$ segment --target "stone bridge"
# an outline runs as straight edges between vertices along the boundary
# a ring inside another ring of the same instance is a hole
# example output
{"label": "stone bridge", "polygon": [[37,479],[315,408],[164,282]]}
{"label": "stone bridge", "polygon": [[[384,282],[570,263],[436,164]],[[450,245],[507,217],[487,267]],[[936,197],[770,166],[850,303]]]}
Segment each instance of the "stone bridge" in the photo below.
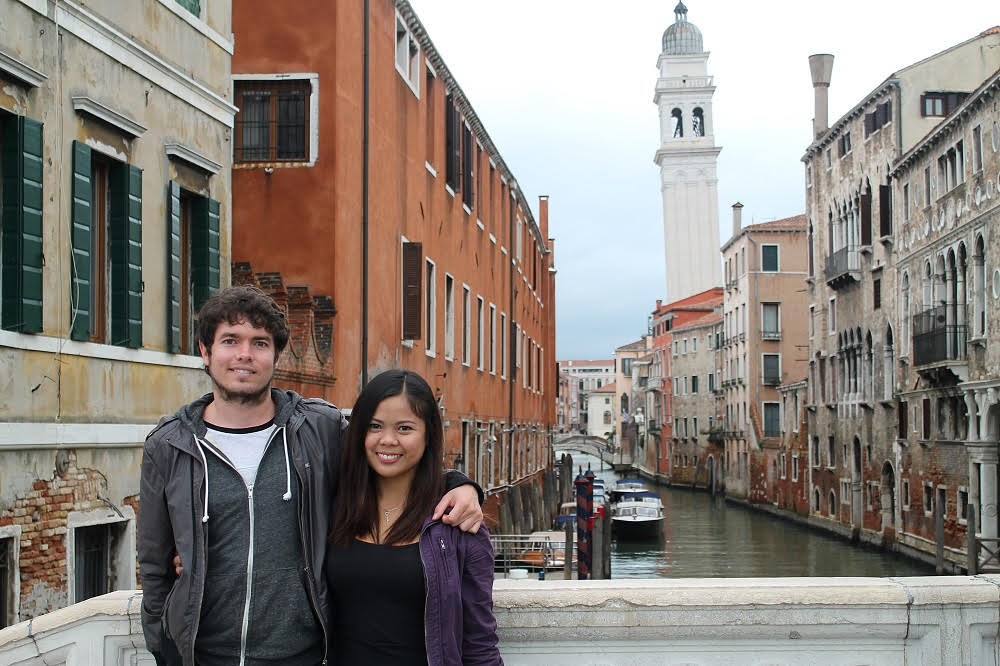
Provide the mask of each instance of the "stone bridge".
{"label": "stone bridge", "polygon": [[608,450],[608,441],[604,438],[579,434],[557,434],[553,440],[553,449],[557,451],[574,451],[598,457],[607,464],[613,464],[616,454]]}

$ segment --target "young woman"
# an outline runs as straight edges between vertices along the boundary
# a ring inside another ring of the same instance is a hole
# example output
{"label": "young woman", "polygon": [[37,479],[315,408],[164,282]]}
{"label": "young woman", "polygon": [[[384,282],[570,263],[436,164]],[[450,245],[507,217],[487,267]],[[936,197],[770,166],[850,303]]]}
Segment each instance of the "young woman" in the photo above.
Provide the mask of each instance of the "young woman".
{"label": "young woman", "polygon": [[429,519],[442,492],[443,431],[440,413],[427,382],[414,372],[396,369],[377,375],[362,391],[352,411],[343,450],[339,487],[340,497],[353,500],[337,502],[325,568],[331,594],[333,655],[337,664],[502,664],[497,645],[496,623],[492,609],[494,555],[486,528],[472,535]]}

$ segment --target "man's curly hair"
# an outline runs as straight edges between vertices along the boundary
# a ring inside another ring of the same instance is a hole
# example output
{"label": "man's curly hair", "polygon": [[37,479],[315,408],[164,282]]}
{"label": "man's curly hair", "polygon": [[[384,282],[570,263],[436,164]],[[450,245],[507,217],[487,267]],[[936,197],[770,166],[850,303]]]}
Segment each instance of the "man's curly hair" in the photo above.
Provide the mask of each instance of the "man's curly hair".
{"label": "man's curly hair", "polygon": [[211,349],[218,326],[224,321],[232,325],[245,322],[254,327],[263,328],[272,335],[274,341],[275,359],[287,345],[289,334],[289,328],[285,314],[273,299],[255,286],[232,286],[218,291],[205,302],[199,312],[198,319],[198,338],[206,349]]}

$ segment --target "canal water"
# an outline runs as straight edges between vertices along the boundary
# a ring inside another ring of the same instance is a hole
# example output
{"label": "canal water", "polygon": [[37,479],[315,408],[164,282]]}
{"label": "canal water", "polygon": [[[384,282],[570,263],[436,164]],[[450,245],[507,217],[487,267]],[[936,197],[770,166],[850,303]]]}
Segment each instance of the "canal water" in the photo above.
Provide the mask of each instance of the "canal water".
{"label": "canal water", "polygon": [[[933,568],[900,556],[850,544],[843,540],[764,513],[726,502],[721,497],[711,498],[706,492],[674,487],[656,487],[647,482],[651,490],[658,490],[664,505],[664,522],[662,534],[658,538],[642,541],[612,541],[612,578],[788,577],[793,576],[913,576],[934,574]],[[591,464],[596,475],[610,487],[617,476],[607,467],[602,470],[598,459],[573,452],[574,466]]]}

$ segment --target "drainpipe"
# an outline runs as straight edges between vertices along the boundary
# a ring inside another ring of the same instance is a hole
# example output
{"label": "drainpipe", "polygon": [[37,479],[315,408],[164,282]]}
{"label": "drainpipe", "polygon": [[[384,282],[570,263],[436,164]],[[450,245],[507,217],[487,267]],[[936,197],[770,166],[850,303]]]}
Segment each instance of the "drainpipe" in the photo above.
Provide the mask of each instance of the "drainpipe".
{"label": "drainpipe", "polygon": [[508,480],[512,485],[514,480],[513,459],[515,430],[513,425],[515,385],[516,381],[515,372],[517,368],[516,353],[519,341],[516,337],[514,284],[515,268],[515,232],[516,204],[517,200],[514,194],[516,183],[512,177],[508,191],[510,199],[508,221],[508,256],[510,260],[508,264],[508,307],[509,317],[508,326],[509,330],[508,337],[508,427],[510,431],[508,441]]}
{"label": "drainpipe", "polygon": [[362,182],[362,287],[361,350],[361,389],[368,384],[368,370],[367,366],[368,352],[369,275],[369,117],[370,92],[369,87],[369,48],[370,0],[364,0],[363,13],[363,137]]}

